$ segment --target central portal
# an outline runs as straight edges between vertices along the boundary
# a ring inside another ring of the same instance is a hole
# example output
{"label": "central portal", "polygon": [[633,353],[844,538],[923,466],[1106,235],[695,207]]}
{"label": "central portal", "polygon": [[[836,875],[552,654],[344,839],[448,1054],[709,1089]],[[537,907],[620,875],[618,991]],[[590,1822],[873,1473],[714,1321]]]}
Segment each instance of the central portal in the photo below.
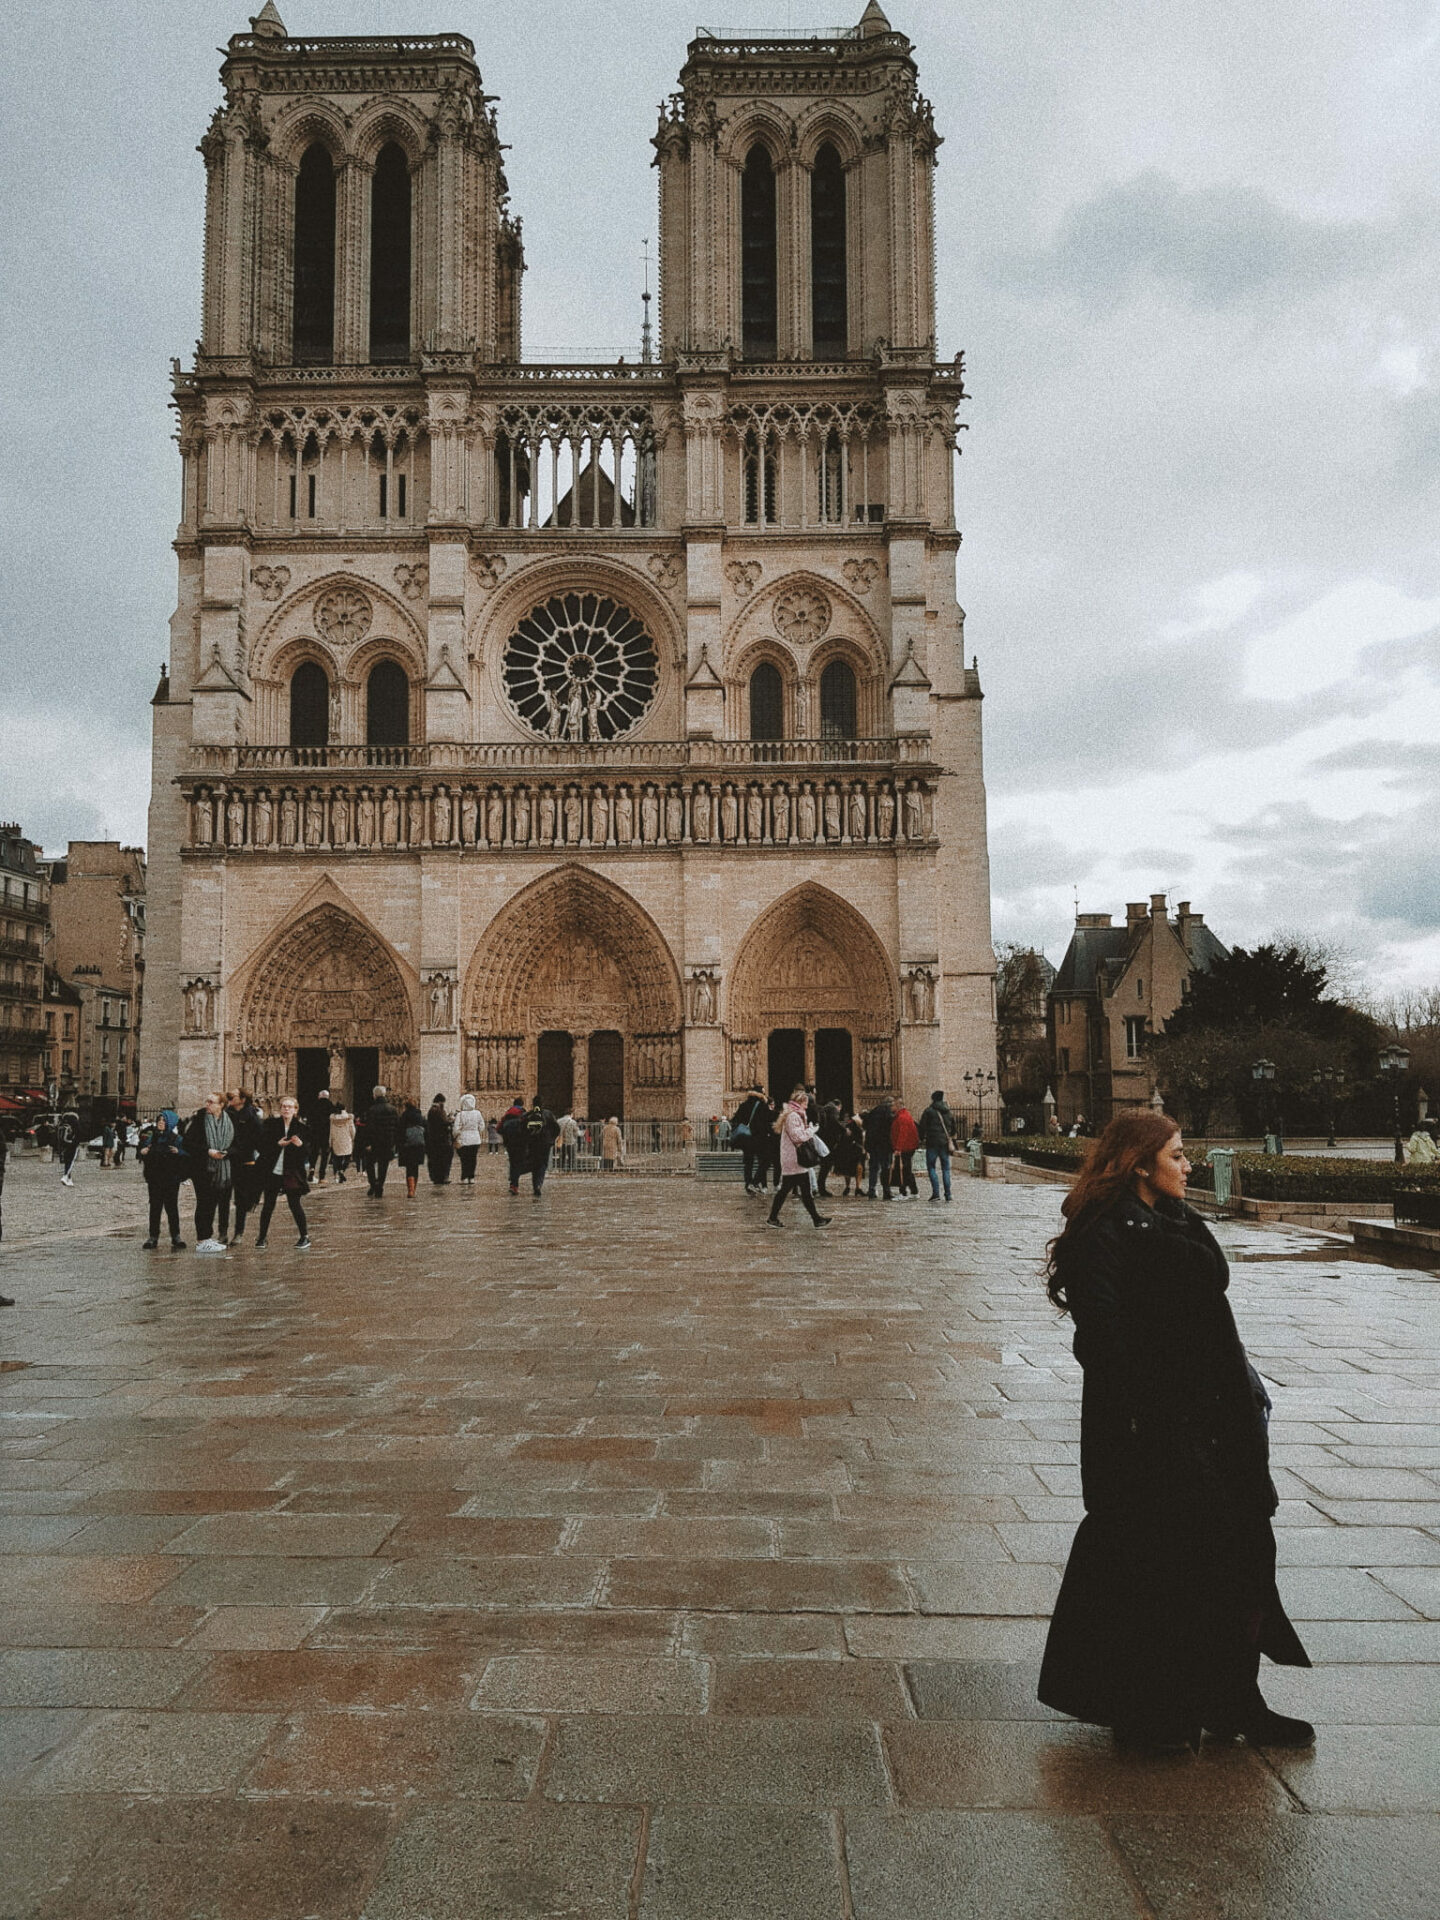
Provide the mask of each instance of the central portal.
{"label": "central portal", "polygon": [[540,1104],[559,1116],[571,1111],[574,1098],[574,1045],[572,1036],[568,1031],[546,1030],[539,1035],[537,1045],[537,1088]]}

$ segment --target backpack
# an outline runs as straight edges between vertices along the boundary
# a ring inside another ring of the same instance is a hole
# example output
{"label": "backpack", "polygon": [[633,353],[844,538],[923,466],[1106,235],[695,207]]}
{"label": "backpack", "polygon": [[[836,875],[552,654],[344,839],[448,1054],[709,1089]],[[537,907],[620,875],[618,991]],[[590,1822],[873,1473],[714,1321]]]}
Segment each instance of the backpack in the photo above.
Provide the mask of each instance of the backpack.
{"label": "backpack", "polygon": [[547,1129],[545,1117],[537,1108],[527,1115],[524,1123],[526,1134],[532,1144],[538,1144],[546,1137]]}
{"label": "backpack", "polygon": [[404,1140],[406,1147],[412,1149],[423,1149],[426,1144],[425,1130],[422,1126],[412,1125],[406,1129]]}

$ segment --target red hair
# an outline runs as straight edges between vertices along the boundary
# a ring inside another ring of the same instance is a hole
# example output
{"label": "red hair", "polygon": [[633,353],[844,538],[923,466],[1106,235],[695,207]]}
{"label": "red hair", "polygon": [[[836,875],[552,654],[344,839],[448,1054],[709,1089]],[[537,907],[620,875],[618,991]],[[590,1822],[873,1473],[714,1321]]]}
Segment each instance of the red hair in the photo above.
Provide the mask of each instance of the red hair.
{"label": "red hair", "polygon": [[1066,1225],[1047,1250],[1047,1289],[1055,1305],[1064,1311],[1068,1304],[1062,1268],[1080,1235],[1121,1194],[1133,1189],[1136,1172],[1151,1165],[1180,1130],[1173,1117],[1146,1109],[1117,1113],[1098,1137],[1084,1160],[1078,1179],[1061,1204]]}

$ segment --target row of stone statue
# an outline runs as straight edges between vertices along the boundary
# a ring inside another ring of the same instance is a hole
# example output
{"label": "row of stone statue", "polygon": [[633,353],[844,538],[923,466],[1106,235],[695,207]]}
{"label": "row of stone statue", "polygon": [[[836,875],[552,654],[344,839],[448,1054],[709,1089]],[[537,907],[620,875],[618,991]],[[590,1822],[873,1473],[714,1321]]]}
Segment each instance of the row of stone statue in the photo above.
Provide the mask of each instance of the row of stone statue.
{"label": "row of stone statue", "polygon": [[449,846],[769,845],[812,842],[874,844],[928,841],[933,831],[933,795],[917,777],[898,788],[889,781],[789,781],[545,786],[397,788],[285,787],[276,791],[197,787],[190,801],[192,848],[384,848]]}

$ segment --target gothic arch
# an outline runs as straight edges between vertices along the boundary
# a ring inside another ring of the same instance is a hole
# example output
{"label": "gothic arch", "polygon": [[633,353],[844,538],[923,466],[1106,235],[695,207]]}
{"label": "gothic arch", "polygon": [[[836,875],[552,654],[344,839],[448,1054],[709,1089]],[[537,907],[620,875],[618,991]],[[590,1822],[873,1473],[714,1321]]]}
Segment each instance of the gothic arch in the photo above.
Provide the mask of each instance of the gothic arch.
{"label": "gothic arch", "polygon": [[829,606],[829,617],[821,639],[827,643],[843,634],[866,661],[866,673],[883,674],[888,666],[888,651],[868,613],[845,587],[815,572],[801,568],[782,575],[765,585],[737,614],[722,643],[722,671],[727,674],[745,650],[761,638],[776,635],[775,606],[782,596],[802,589],[821,595]]}
{"label": "gothic arch", "polygon": [[796,152],[799,163],[808,169],[813,168],[818,151],[827,141],[835,147],[842,163],[848,170],[862,155],[865,133],[863,123],[839,101],[827,100],[814,103],[799,116],[796,139]]}
{"label": "gothic arch", "polygon": [[[367,578],[340,572],[305,585],[283,601],[258,632],[248,668],[255,699],[252,722],[254,740],[269,744],[285,739],[289,676],[302,659],[312,658],[325,667],[338,694],[350,708],[369,668],[381,657],[394,657],[403,667],[412,683],[412,714],[421,714],[426,673],[426,651],[421,635],[399,599]],[[316,609],[323,596],[334,588],[361,592],[372,603],[371,625],[357,644],[329,645],[317,629]],[[353,730],[351,712],[338,715],[331,740],[340,744]]]}
{"label": "gothic arch", "polygon": [[278,116],[270,136],[270,152],[273,158],[292,173],[296,172],[305,151],[312,142],[318,141],[326,147],[336,168],[344,165],[349,149],[347,131],[341,114],[312,99]]}
{"label": "gothic arch", "polygon": [[356,160],[371,170],[382,148],[393,140],[405,152],[413,172],[418,171],[424,160],[426,135],[422,117],[404,102],[389,100],[360,115],[351,133],[351,148]]}
{"label": "gothic arch", "polygon": [[[776,660],[785,675],[791,727],[796,737],[811,737],[819,733],[818,690],[820,673],[832,658],[845,658],[857,677],[857,717],[862,736],[883,732],[888,654],[871,620],[851,594],[830,580],[804,569],[786,574],[767,586],[735,619],[724,639],[720,672],[725,685],[727,730],[731,737],[744,737],[744,697],[750,671],[762,656]],[[793,641],[777,630],[776,608],[786,595],[794,596],[796,606],[807,595],[822,597],[830,612],[819,637],[807,637],[801,627]]]}
{"label": "gothic arch", "polygon": [[466,1046],[466,1083],[478,1092],[530,1095],[538,1083],[538,1046],[542,1032],[567,1033],[581,1049],[595,1033],[619,1033],[623,1048],[627,1113],[678,1118],[683,1110],[682,1001],[678,970],[666,941],[653,920],[628,893],[590,870],[571,863],[549,873],[518,893],[486,928],[467,972],[461,1003]]}
{"label": "gothic arch", "polygon": [[310,907],[269,939],[248,965],[234,1034],[246,1083],[273,1098],[294,1087],[297,1049],[326,1049],[333,1061],[332,1077],[343,1085],[345,1055],[349,1049],[375,1049],[379,1056],[379,1079],[393,1090],[410,1088],[416,1027],[412,993],[392,948],[366,922],[331,898]]}
{"label": "gothic arch", "polygon": [[783,111],[766,100],[749,102],[721,125],[718,146],[719,157],[730,164],[737,174],[742,170],[751,148],[758,142],[765,146],[777,176],[793,162],[794,123]]}
{"label": "gothic arch", "polygon": [[754,672],[763,662],[775,666],[781,678],[784,716],[784,738],[797,737],[800,705],[801,672],[793,652],[778,637],[761,634],[755,637],[736,657],[725,675],[725,695],[729,720],[727,731],[731,737],[742,739],[750,736],[749,687]]}

